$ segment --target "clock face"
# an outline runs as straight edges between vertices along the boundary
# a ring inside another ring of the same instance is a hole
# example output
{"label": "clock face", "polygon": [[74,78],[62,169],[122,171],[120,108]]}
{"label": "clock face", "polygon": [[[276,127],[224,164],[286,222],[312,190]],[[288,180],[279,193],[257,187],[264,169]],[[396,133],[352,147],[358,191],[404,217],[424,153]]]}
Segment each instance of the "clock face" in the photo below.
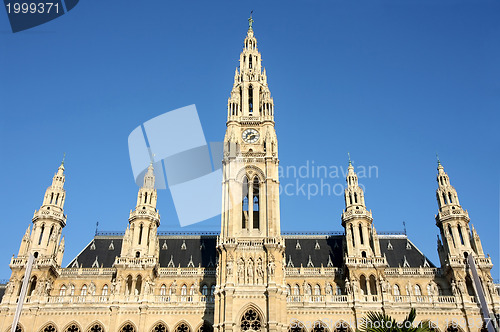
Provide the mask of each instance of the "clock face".
{"label": "clock face", "polygon": [[255,129],[249,128],[251,129],[246,129],[242,134],[242,136],[243,140],[247,143],[253,143],[257,142],[260,136],[259,132]]}

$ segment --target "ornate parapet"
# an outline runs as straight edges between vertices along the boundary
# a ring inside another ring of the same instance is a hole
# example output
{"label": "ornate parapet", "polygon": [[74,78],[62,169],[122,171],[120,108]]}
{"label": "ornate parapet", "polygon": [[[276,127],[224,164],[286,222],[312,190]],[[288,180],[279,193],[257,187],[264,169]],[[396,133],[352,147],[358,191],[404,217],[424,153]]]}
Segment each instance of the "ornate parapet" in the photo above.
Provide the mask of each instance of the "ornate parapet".
{"label": "ornate parapet", "polygon": [[335,278],[340,278],[343,274],[343,269],[335,267],[326,267],[328,268],[320,267],[317,268],[313,267],[285,267],[285,277],[297,277],[301,276],[308,277],[315,276],[322,277],[320,276]]}
{"label": "ornate parapet", "polygon": [[351,267],[384,267],[389,266],[385,257],[349,257],[345,256],[344,259],[345,264],[350,266]]}
{"label": "ornate parapet", "polygon": [[361,209],[350,209],[346,211],[344,210],[341,217],[343,222],[344,223],[352,219],[363,218],[367,219],[371,221],[373,220],[372,216],[372,212],[363,208]]}
{"label": "ornate parapet", "polygon": [[32,220],[34,222],[38,220],[47,219],[55,220],[59,222],[62,226],[63,228],[66,224],[66,216],[63,212],[59,212],[54,210],[44,209],[35,210]]}
{"label": "ornate parapet", "polygon": [[158,262],[157,258],[151,257],[141,257],[137,258],[125,257],[116,257],[114,262],[113,267],[118,268],[131,268],[140,269],[153,268],[157,266]]}
{"label": "ornate parapet", "polygon": [[130,222],[136,219],[148,219],[152,221],[156,222],[157,225],[159,225],[160,219],[160,215],[157,211],[147,210],[131,210],[129,216],[129,222]]}
{"label": "ornate parapet", "polygon": [[455,209],[453,206],[452,208],[446,207],[441,210],[436,217],[436,221],[438,221],[442,222],[451,219],[466,219],[468,222],[470,219],[467,210],[463,210],[461,207]]}
{"label": "ornate parapet", "polygon": [[421,267],[415,268],[401,267],[396,268],[388,268],[384,269],[385,275],[388,276],[413,276],[417,277],[426,276],[437,276],[439,277],[443,274],[441,269],[437,268],[427,268]]}

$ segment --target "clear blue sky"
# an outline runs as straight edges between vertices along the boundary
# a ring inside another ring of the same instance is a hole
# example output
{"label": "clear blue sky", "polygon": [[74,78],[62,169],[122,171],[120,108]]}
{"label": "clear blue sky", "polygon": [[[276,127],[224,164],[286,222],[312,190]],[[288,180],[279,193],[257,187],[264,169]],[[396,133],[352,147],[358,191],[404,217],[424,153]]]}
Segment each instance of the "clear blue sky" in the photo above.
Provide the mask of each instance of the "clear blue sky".
{"label": "clear blue sky", "polygon": [[[378,230],[401,230],[405,220],[410,239],[438,265],[436,245],[436,151],[483,241],[484,250],[495,260],[494,278],[499,278],[499,182],[500,30],[500,3],[496,1],[341,1],[323,0],[293,1],[106,1],[81,1],[71,12],[49,23],[27,31],[11,34],[5,11],[0,10],[0,107],[2,118],[0,131],[2,224],[0,260],[0,278],[10,277],[8,264],[43,197],[62,156],[66,152],[67,215],[65,265],[91,240],[98,220],[100,230],[124,231],[130,209],[134,209],[137,191],[128,156],[127,137],[134,128],[159,114],[195,103],[208,141],[222,141],[225,131],[226,105],[246,30],[249,11],[254,10],[254,28],[275,103],[280,162],[283,167],[307,164],[346,167],[348,150],[357,166],[377,166],[379,176],[359,179],[366,188],[365,198]],[[342,196],[324,195],[319,197],[287,196],[281,198],[282,230],[342,231],[340,218],[344,204]],[[179,230],[178,221],[168,189],[159,192],[160,230]],[[218,217],[188,228],[194,230],[220,230]],[[325,180],[332,184],[345,184],[343,177]]]}

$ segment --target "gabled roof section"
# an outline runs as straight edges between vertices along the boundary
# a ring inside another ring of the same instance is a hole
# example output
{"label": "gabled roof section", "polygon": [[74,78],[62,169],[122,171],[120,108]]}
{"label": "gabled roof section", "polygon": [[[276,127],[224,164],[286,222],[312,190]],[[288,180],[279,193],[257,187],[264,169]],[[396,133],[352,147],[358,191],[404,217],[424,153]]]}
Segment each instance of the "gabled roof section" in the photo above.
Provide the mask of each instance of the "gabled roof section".
{"label": "gabled roof section", "polygon": [[405,235],[379,235],[379,239],[382,255],[385,255],[388,263],[390,267],[436,267]]}
{"label": "gabled roof section", "polygon": [[343,235],[303,235],[295,234],[293,235],[284,235],[285,240],[286,250],[285,249],[287,267],[315,267],[342,267],[343,263]]}

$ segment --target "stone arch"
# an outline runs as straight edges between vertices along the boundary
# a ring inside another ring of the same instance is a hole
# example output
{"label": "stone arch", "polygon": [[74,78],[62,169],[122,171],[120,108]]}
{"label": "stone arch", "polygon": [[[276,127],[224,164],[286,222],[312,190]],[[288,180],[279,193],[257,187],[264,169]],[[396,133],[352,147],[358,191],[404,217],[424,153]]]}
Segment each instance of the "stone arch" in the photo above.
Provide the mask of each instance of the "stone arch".
{"label": "stone arch", "polygon": [[153,332],[168,332],[169,330],[167,325],[164,321],[160,320],[154,324],[153,325],[150,331]]}
{"label": "stone arch", "polygon": [[[26,331],[23,326],[19,321],[17,324],[16,331],[14,332],[24,332]],[[8,329],[4,331],[6,332],[10,332],[12,327],[12,325],[10,325]]]}
{"label": "stone arch", "polygon": [[190,325],[185,320],[181,320],[181,321],[177,323],[173,331],[174,332],[192,332],[192,329]]}
{"label": "stone arch", "polygon": [[56,332],[58,331],[57,327],[54,323],[50,321],[50,322],[45,323],[39,330],[41,332]]}
{"label": "stone arch", "polygon": [[353,330],[349,324],[346,321],[340,320],[336,322],[334,328],[334,332],[352,332]]}
{"label": "stone arch", "polygon": [[260,331],[264,328],[265,316],[261,309],[253,303],[249,303],[241,309],[237,317],[240,317],[238,321],[237,326],[241,331],[250,331],[248,332],[256,331]]}
{"label": "stone arch", "polygon": [[307,330],[304,324],[301,322],[297,320],[293,320],[290,324],[287,331],[290,332],[307,332]]}
{"label": "stone arch", "polygon": [[201,323],[200,323],[196,330],[196,332],[213,332],[213,327],[211,323],[209,321],[205,320]]}
{"label": "stone arch", "polygon": [[119,330],[119,332],[138,332],[138,331],[134,323],[130,321],[125,321],[121,326]]}
{"label": "stone arch", "polygon": [[99,321],[94,321],[87,327],[86,332],[105,332],[104,325]]}
{"label": "stone arch", "polygon": [[455,321],[453,321],[446,327],[445,332],[464,332],[463,328],[461,328],[461,326]]}
{"label": "stone arch", "polygon": [[264,183],[266,178],[264,173],[259,167],[252,165],[246,165],[245,167],[241,168],[237,174],[236,179],[237,182],[241,184],[243,183],[244,176],[246,175],[249,181],[253,180],[256,176],[258,177],[259,181],[259,183]]}
{"label": "stone arch", "polygon": [[365,275],[363,274],[361,274],[359,280],[359,285],[362,292],[362,295],[367,295],[368,293],[367,279]]}
{"label": "stone arch", "polygon": [[326,323],[320,320],[318,320],[314,322],[311,329],[311,332],[327,332],[329,331],[328,326]]}
{"label": "stone arch", "polygon": [[76,321],[73,321],[69,323],[63,328],[63,332],[82,332],[82,328],[80,326]]}

